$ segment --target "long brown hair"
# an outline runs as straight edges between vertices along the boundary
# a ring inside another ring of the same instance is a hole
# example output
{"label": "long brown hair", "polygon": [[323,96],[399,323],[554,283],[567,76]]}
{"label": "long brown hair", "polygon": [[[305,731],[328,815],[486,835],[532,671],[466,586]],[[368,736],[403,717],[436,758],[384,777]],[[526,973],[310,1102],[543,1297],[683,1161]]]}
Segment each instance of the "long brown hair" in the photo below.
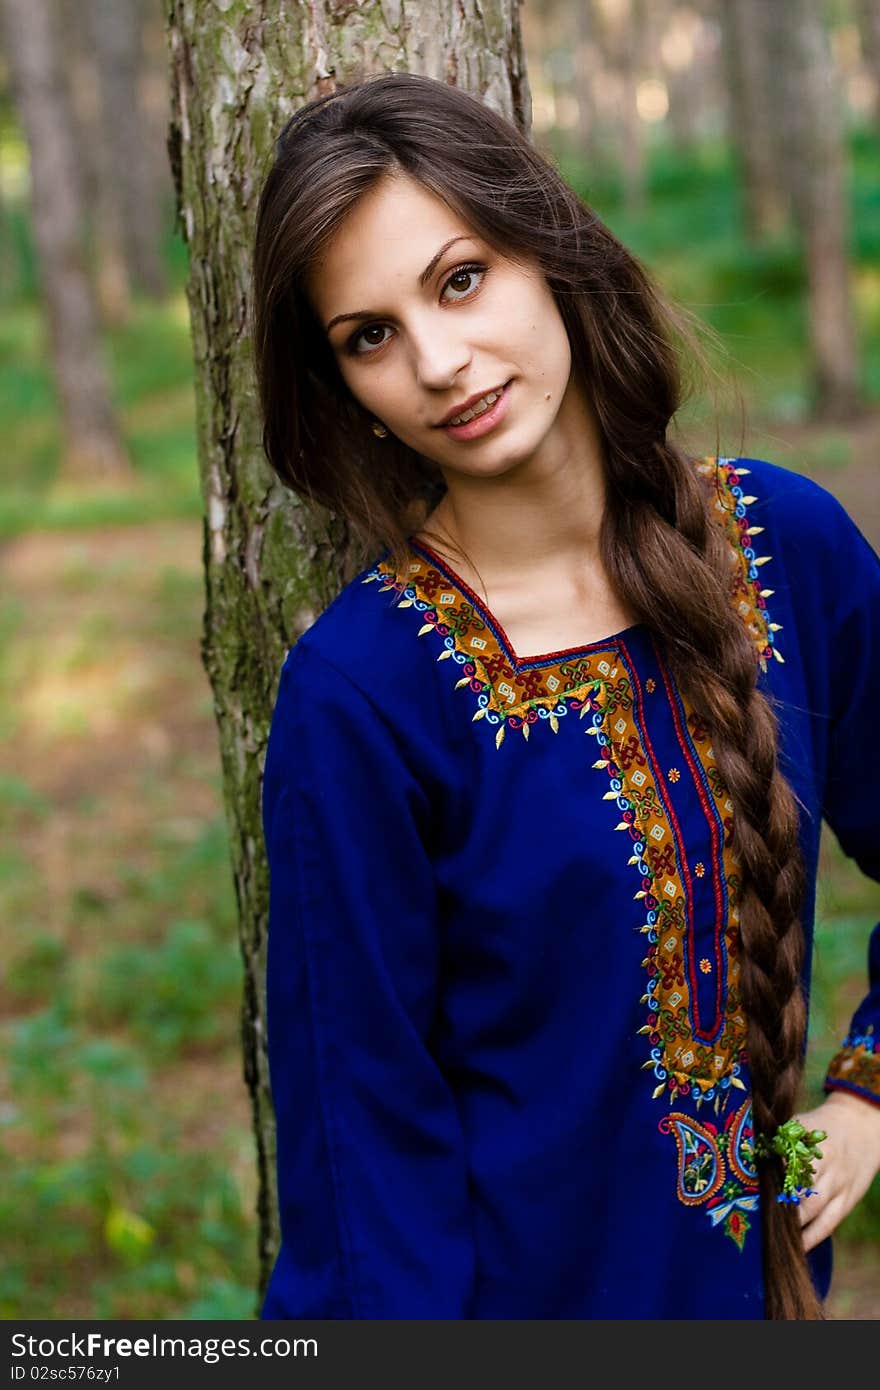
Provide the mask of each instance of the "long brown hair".
{"label": "long brown hair", "polygon": [[[644,269],[520,131],[473,95],[428,78],[399,72],[349,86],[307,103],[288,123],[279,138],[258,206],[253,271],[253,336],[266,457],[280,478],[303,497],[346,517],[368,553],[387,546],[396,565],[406,562],[406,542],[444,491],[439,467],[391,435],[379,441],[371,431],[369,415],[349,392],[304,292],[305,275],[361,196],[385,175],[404,172],[455,209],[478,235],[505,256],[538,262],[555,297],[571,343],[572,361],[600,422],[607,489],[600,546],[609,577],[619,595],[661,642],[680,691],[710,730],[717,766],[734,805],[731,844],[741,870],[740,923],[741,982],[756,1133],[770,1134],[793,1113],[802,1076],[807,1016],[801,980],[805,941],[799,918],[805,883],[794,794],[777,765],[777,718],[758,687],[754,642],[730,601],[730,547],[708,514],[712,495],[687,454],[666,436],[685,395],[679,338],[704,366],[691,314],[663,298]],[[796,1210],[775,1200],[782,1187],[780,1166],[767,1160],[760,1165],[767,1316],[808,1320],[825,1316],[807,1265]]]}

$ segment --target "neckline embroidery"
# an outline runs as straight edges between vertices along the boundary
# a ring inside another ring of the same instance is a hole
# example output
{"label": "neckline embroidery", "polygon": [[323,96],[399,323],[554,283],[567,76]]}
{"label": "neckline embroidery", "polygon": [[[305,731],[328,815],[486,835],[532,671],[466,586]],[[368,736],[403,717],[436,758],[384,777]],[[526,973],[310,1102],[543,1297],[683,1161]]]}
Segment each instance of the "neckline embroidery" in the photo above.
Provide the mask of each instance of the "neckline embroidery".
{"label": "neckline embroidery", "polygon": [[[453,659],[463,672],[454,689],[468,688],[479,706],[471,718],[496,727],[495,744],[500,749],[507,730],[520,732],[527,741],[532,725],[544,720],[556,734],[560,718],[574,711],[581,717],[604,702],[605,686],[617,676],[617,659],[621,646],[650,634],[645,624],[635,624],[596,642],[538,656],[519,658],[493,612],[451,567],[422,542],[408,540],[408,573],[398,574],[388,557],[379,559],[361,582],[379,582],[379,592],[395,590],[395,607],[411,608],[424,616],[417,636],[441,636],[443,645],[436,660]],[[766,672],[769,657],[784,662],[774,637],[781,625],[770,621],[766,601],[775,591],[763,587],[758,569],[773,557],[756,555],[752,539],[765,529],[750,523],[747,508],[758,498],[746,495],[740,481],[751,472],[731,458],[708,456],[693,461],[698,472],[715,480],[715,500],[709,518],[725,530],[731,549],[731,602],[754,639],[759,667]]]}
{"label": "neckline embroidery", "polygon": [[416,636],[439,636],[443,642],[436,661],[451,659],[461,668],[461,678],[454,684],[455,691],[468,689],[478,704],[471,721],[484,720],[495,729],[495,747],[500,749],[508,729],[521,732],[528,741],[531,727],[541,721],[548,722],[553,733],[558,733],[560,719],[577,711],[580,717],[599,708],[605,681],[617,676],[616,643],[602,642],[567,653],[551,654],[528,667],[514,665],[509,650],[491,624],[491,617],[455,579],[410,545],[409,574],[400,577],[388,560],[379,561],[361,582],[379,582],[378,592],[395,591],[394,605],[399,609],[413,609],[424,618]]}
{"label": "neckline embroidery", "polygon": [[616,645],[617,641],[631,635],[645,625],[640,623],[632,624],[621,630],[592,642],[536,655],[518,656],[503,626],[486,603],[430,545],[410,538],[408,545],[410,549],[427,561],[444,576],[465,596],[495,636],[499,646],[504,652],[513,670],[519,672],[529,668],[571,659],[590,652],[604,651]]}

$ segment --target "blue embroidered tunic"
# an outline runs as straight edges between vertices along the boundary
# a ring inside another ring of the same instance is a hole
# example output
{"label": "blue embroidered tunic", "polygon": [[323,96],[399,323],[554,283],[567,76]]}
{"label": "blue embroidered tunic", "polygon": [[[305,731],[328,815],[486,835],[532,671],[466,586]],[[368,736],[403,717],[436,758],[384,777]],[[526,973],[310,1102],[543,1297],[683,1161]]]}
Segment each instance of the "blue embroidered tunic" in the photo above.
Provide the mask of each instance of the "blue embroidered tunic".
{"label": "blue embroidered tunic", "polygon": [[[386,553],[348,584],[289,653],[282,671],[265,764],[263,814],[271,878],[268,959],[269,1064],[276,1114],[282,1243],[262,1310],[263,1318],[764,1318],[760,1227],[738,946],[738,872],[729,847],[733,807],[716,769],[708,733],[682,699],[649,627],[640,624],[578,649],[519,657],[487,607],[431,549],[411,540],[408,573],[394,574]],[[760,687],[772,697],[780,721],[782,766],[799,799],[809,886],[803,921],[810,943],[821,818],[865,872],[880,882],[877,709],[880,690],[880,560],[833,496],[798,474],[757,459],[704,459],[693,465],[718,481],[714,519],[731,541],[732,602],[754,636]],[[869,987],[825,1082],[880,1104],[880,923],[869,944]],[[830,1240],[810,1256],[821,1296],[830,1283]]]}

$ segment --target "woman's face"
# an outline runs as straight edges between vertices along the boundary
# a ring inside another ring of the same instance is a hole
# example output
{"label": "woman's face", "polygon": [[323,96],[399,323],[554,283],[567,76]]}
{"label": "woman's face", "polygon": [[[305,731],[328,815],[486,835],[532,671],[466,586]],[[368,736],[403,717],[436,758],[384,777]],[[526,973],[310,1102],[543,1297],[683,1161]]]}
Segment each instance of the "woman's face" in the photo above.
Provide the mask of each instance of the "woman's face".
{"label": "woman's face", "polygon": [[[461,217],[409,176],[385,177],[357,204],[307,278],[306,291],[331,344],[343,378],[356,399],[401,440],[445,469],[483,475],[501,473],[546,448],[571,381],[571,348],[557,305],[539,268],[511,263],[474,235]],[[482,419],[454,433],[440,426],[451,413],[462,412],[470,398],[507,388]]]}

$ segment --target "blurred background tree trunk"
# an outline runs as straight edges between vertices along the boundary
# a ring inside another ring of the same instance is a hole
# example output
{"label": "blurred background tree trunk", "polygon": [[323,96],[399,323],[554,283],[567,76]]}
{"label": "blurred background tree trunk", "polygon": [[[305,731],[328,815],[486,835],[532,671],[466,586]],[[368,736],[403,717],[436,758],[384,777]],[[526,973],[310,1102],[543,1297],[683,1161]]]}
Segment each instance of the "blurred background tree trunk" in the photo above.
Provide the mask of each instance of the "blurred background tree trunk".
{"label": "blurred background tree trunk", "polygon": [[[95,251],[95,283],[103,324],[117,326],[129,320],[133,292],[160,300],[169,290],[163,259],[163,240],[169,189],[165,132],[167,121],[167,59],[161,0],[54,0],[59,7],[66,74],[77,127],[82,182],[87,192],[87,215]],[[158,35],[159,81],[164,95],[160,129],[150,108],[155,80],[157,31]]]}
{"label": "blurred background tree trunk", "polygon": [[49,333],[50,356],[62,418],[63,446],[62,472],[78,480],[125,477],[130,470],[111,402],[109,379],[102,359],[94,297],[84,249],[84,218],[71,111],[62,72],[58,40],[58,13],[52,0],[2,0],[5,40],[14,93],[30,153],[32,219]]}
{"label": "blurred background tree trunk", "polygon": [[734,151],[741,181],[745,234],[751,242],[758,243],[783,231],[789,219],[790,209],[785,180],[780,180],[773,134],[773,115],[770,94],[775,79],[767,54],[766,0],[723,0],[718,9],[722,35],[722,48],[728,100],[727,133]]}
{"label": "blurred background tree trunk", "polygon": [[873,79],[874,86],[873,97],[873,110],[875,122],[880,126],[880,0],[858,0],[858,17],[861,48],[865,64]]}
{"label": "blurred background tree trunk", "polygon": [[573,88],[578,105],[577,139],[580,152],[585,161],[591,162],[599,156],[599,110],[595,91],[596,77],[601,65],[601,53],[598,45],[592,4],[584,0],[574,8],[573,41],[574,63]]}
{"label": "blurred background tree trunk", "polygon": [[172,113],[169,147],[182,227],[191,258],[188,288],[195,367],[199,462],[205,506],[204,541],[207,592],[201,653],[214,691],[245,973],[243,1028],[245,1078],[252,1100],[259,1169],[259,1247],[262,1295],[278,1246],[274,1126],[265,1053],[264,953],[268,890],[260,814],[261,775],[270,715],[284,654],[365,560],[353,552],[342,518],[313,518],[272,478],[262,453],[249,338],[249,280],[255,210],[262,180],[273,155],[273,140],[293,110],[342,81],[384,71],[392,54],[395,66],[436,76],[468,88],[526,128],[531,118],[516,0],[486,0],[482,7],[394,9],[377,2],[340,12],[331,0],[316,0],[309,8],[267,9],[251,1],[169,0],[169,38],[172,67]]}
{"label": "blurred background tree trunk", "polygon": [[[84,207],[89,239],[94,249],[93,277],[99,314],[105,327],[119,326],[128,321],[130,315],[132,286],[124,241],[121,204],[111,171],[110,137],[103,119],[97,57],[84,23],[83,0],[54,0],[58,7],[60,42],[65,55],[64,72],[66,89],[74,120],[79,182],[84,194]],[[120,0],[125,5],[132,0]]]}
{"label": "blurred background tree trunk", "polygon": [[141,80],[144,63],[142,42],[143,10],[141,0],[79,0],[85,37],[95,60],[100,112],[100,125],[105,147],[104,172],[117,204],[125,262],[131,284],[150,297],[160,298],[166,291],[166,278],[161,259],[160,204],[153,191],[148,141],[145,137],[141,97]]}
{"label": "blurred background tree trunk", "polygon": [[649,16],[645,0],[590,0],[592,27],[601,56],[602,88],[606,94],[606,106],[609,110],[616,159],[621,176],[626,214],[636,216],[644,211],[645,187],[645,127],[639,111],[638,94],[646,42],[646,27]]}
{"label": "blurred background tree trunk", "polygon": [[659,51],[668,92],[669,125],[673,144],[679,152],[686,153],[696,147],[699,139],[699,115],[705,100],[706,64],[699,59],[699,43],[703,18],[700,12],[700,5],[682,6],[664,0],[661,5],[651,4],[648,11],[651,22],[651,53]]}
{"label": "blurred background tree trunk", "polygon": [[774,94],[770,135],[776,142],[777,178],[788,191],[797,231],[802,238],[808,275],[808,316],[813,408],[819,418],[847,420],[860,411],[859,363],[850,278],[849,175],[839,79],[823,17],[822,0],[787,0],[786,5],[765,7],[768,90]]}

